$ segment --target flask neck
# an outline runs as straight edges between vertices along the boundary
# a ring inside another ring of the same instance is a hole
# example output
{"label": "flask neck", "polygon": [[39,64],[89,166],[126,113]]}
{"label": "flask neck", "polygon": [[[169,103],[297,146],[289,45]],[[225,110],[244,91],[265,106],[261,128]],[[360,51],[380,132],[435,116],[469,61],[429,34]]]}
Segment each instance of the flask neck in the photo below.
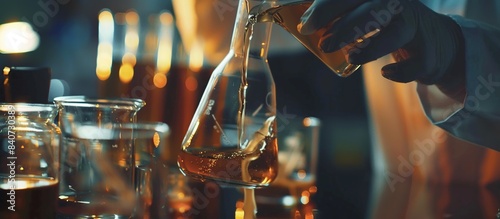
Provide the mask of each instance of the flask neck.
{"label": "flask neck", "polygon": [[[235,54],[237,56],[243,56],[246,51],[245,43],[249,42],[247,46],[248,46],[249,56],[256,58],[267,59],[269,44],[270,40],[272,23],[270,22],[262,22],[254,23],[252,27],[249,20],[251,8],[252,9],[262,4],[269,4],[262,0],[239,0],[239,4],[235,22],[233,32],[231,43],[231,49]],[[251,34],[246,31],[252,31],[250,40],[249,38]]]}

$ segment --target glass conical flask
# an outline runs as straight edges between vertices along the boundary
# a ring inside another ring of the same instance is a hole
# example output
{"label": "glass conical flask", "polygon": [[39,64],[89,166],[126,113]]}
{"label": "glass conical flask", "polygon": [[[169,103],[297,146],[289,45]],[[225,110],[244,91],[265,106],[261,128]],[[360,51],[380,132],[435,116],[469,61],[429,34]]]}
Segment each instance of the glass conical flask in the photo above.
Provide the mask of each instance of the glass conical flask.
{"label": "glass conical flask", "polygon": [[213,72],[190,125],[182,144],[182,149],[178,158],[179,167],[183,173],[192,177],[204,180],[209,179],[229,184],[246,187],[253,187],[266,186],[276,177],[278,166],[277,159],[275,86],[267,60],[267,55],[272,24],[268,22],[262,23],[255,23],[255,17],[248,17],[251,8],[262,3],[262,1],[256,1],[240,0],[233,33],[230,51]]}

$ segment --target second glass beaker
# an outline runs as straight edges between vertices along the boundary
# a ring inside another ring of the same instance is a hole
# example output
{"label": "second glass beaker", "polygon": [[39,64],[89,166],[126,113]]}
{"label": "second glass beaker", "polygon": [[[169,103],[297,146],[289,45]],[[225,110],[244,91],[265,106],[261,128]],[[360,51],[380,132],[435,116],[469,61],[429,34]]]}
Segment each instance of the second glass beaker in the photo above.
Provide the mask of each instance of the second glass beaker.
{"label": "second glass beaker", "polygon": [[58,213],[63,216],[76,217],[130,217],[134,212],[136,197],[134,186],[134,177],[135,165],[133,143],[133,137],[123,135],[115,128],[122,124],[136,122],[136,114],[145,103],[141,100],[135,99],[92,99],[81,96],[70,96],[54,98],[59,110],[59,123],[62,131],[63,141],[61,152],[61,162]]}

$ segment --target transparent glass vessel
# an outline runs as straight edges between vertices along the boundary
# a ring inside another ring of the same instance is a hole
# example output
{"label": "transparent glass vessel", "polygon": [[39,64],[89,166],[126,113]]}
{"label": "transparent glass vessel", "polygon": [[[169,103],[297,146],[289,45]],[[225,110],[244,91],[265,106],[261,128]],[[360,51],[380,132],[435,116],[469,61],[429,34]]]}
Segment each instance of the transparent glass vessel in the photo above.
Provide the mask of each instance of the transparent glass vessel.
{"label": "transparent glass vessel", "polygon": [[55,218],[59,179],[59,154],[61,138],[61,131],[53,122],[57,112],[55,106],[51,104],[30,104],[24,103],[8,104],[0,104],[0,154],[1,158],[0,175],[0,189],[3,199],[0,205],[0,218]]}
{"label": "transparent glass vessel", "polygon": [[267,60],[268,50],[272,23],[267,22],[257,23],[249,16],[250,9],[263,1],[247,1],[241,0],[238,10],[229,53],[213,72],[183,141],[182,149],[178,158],[179,167],[184,174],[203,180],[208,179],[239,186],[248,187],[266,186],[276,178],[278,168],[277,155],[275,86]]}
{"label": "transparent glass vessel", "polygon": [[361,65],[354,65],[347,62],[347,51],[352,47],[359,43],[362,43],[365,38],[369,37],[372,33],[360,37],[356,42],[348,44],[342,49],[335,52],[331,52],[327,53],[322,51],[319,46],[319,41],[325,32],[327,27],[321,28],[314,33],[306,35],[300,34],[297,28],[301,21],[301,17],[304,13],[312,4],[313,0],[262,0],[260,3],[251,8],[250,11],[251,16],[255,17],[256,22],[273,22],[277,24],[294,36],[300,43],[318,58],[337,75],[343,77],[347,77],[356,71]]}
{"label": "transparent glass vessel", "polygon": [[127,124],[136,122],[136,113],[145,105],[144,101],[137,99],[93,99],[82,96],[67,96],[54,99],[59,111],[58,119],[62,131],[63,141],[61,149],[61,166],[60,170],[61,178],[59,190],[58,213],[60,217],[107,218],[128,218],[135,213],[136,201],[135,183],[136,165],[134,146],[134,139],[124,127]]}

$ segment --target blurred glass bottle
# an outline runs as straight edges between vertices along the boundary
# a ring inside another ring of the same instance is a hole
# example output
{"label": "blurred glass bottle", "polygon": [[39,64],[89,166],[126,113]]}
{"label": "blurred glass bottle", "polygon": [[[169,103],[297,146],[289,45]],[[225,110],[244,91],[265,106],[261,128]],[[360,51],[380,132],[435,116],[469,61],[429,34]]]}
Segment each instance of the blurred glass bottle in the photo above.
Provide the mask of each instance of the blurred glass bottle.
{"label": "blurred glass bottle", "polygon": [[2,91],[4,99],[0,99],[0,102],[18,103],[22,102],[27,103],[41,103],[43,104],[48,103],[49,89],[50,88],[51,72],[50,68],[46,67],[3,67],[3,74],[4,77]]}
{"label": "blurred glass bottle", "polygon": [[192,191],[188,184],[188,178],[183,175],[177,170],[171,170],[168,180],[168,190],[167,194],[168,206],[168,212],[169,218],[174,219],[187,219],[191,218],[189,212],[192,207],[194,196]]}

